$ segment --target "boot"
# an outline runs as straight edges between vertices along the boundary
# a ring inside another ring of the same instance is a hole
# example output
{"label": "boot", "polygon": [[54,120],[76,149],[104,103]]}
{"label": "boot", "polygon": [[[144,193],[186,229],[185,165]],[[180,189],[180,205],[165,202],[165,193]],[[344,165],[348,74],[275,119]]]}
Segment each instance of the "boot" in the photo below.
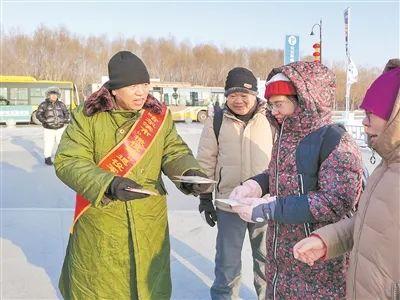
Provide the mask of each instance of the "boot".
{"label": "boot", "polygon": [[49,165],[53,165],[53,163],[51,159],[51,157],[47,157],[46,159],[45,157],[45,164]]}

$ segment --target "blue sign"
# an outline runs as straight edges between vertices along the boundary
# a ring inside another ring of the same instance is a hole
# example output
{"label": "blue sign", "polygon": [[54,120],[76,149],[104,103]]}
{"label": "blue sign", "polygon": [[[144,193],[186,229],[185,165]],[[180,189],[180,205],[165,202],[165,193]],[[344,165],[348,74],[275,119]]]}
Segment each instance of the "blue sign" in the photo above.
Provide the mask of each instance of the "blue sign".
{"label": "blue sign", "polygon": [[293,35],[286,35],[285,41],[284,60],[284,65],[288,64],[292,62],[299,61],[299,36]]}

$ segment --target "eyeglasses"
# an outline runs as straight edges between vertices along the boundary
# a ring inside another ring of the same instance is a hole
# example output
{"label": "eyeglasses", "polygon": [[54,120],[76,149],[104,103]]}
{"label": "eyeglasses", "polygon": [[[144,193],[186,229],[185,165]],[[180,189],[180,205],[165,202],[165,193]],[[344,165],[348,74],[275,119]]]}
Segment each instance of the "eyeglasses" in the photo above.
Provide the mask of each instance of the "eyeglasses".
{"label": "eyeglasses", "polygon": [[289,103],[289,101],[278,101],[280,102],[273,103],[267,102],[266,107],[270,112],[271,110],[271,112],[275,110],[276,111],[278,111],[283,108],[285,104]]}

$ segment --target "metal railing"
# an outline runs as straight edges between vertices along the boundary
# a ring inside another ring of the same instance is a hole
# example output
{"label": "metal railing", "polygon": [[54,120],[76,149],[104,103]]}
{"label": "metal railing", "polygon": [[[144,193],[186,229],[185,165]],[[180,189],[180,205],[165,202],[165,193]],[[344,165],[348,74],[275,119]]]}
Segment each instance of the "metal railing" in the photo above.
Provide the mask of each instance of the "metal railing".
{"label": "metal railing", "polygon": [[367,147],[367,137],[365,132],[364,131],[364,127],[361,125],[345,125],[347,131],[355,140],[359,146],[363,148]]}

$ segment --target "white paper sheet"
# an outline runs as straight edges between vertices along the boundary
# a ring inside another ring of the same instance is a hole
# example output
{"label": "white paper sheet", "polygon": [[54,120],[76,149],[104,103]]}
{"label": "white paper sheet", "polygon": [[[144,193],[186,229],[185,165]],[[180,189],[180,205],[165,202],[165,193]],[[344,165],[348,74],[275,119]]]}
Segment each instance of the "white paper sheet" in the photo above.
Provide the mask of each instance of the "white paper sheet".
{"label": "white paper sheet", "polygon": [[198,176],[176,176],[174,177],[177,178],[172,181],[181,182],[198,184],[211,184],[216,183],[216,181],[206,178]]}
{"label": "white paper sheet", "polygon": [[224,206],[228,206],[231,207],[236,206],[240,206],[244,204],[242,204],[236,200],[230,199],[215,199],[215,201]]}
{"label": "white paper sheet", "polygon": [[143,189],[138,189],[130,187],[125,188],[126,192],[127,191],[139,193],[151,195],[158,195],[158,194],[152,191]]}

